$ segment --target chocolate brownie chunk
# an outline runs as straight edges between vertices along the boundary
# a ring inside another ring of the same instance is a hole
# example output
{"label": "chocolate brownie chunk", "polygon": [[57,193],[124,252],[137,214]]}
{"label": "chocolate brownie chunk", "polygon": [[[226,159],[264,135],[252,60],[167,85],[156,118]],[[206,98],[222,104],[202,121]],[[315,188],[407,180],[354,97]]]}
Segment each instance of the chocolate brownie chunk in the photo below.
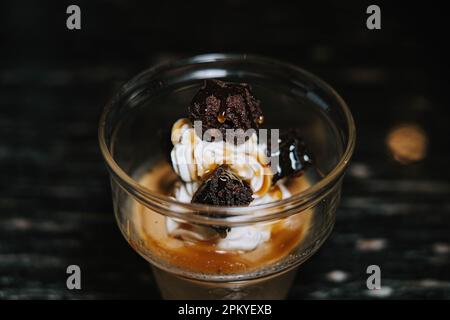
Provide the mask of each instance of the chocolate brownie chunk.
{"label": "chocolate brownie chunk", "polygon": [[[189,107],[190,119],[192,122],[197,121],[202,121],[202,136],[205,131],[209,129],[215,129],[220,130],[222,138],[226,139],[226,129],[241,129],[245,131],[249,129],[257,129],[263,122],[263,114],[260,106],[260,102],[253,96],[250,86],[246,84],[232,83],[215,80],[206,80],[203,86],[194,97]],[[213,141],[215,136],[213,132]]]}
{"label": "chocolate brownie chunk", "polygon": [[[237,206],[248,205],[253,200],[252,195],[252,190],[248,184],[240,179],[233,173],[229,169],[227,165],[222,165],[213,171],[203,182],[193,196],[191,203],[198,203],[221,206]],[[219,235],[221,238],[225,238],[230,228],[225,226],[211,226]]]}
{"label": "chocolate brownie chunk", "polygon": [[196,192],[195,192],[191,201],[193,203],[199,203],[218,206],[241,206],[248,205],[253,200],[252,195],[252,191],[247,182],[243,181],[230,170],[227,165],[222,165],[217,168],[205,179]]}
{"label": "chocolate brownie chunk", "polygon": [[278,156],[278,163],[276,172],[273,177],[273,183],[285,177],[300,176],[304,171],[308,167],[312,164],[312,159],[307,150],[298,130],[294,129],[283,129],[279,131],[278,148],[270,149],[270,143],[268,150],[268,155],[272,157]]}

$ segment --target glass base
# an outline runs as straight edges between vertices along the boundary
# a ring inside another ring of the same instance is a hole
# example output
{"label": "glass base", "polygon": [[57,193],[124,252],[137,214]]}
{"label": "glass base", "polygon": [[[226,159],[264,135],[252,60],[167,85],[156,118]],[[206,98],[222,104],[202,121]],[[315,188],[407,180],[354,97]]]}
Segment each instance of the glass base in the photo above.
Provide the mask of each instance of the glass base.
{"label": "glass base", "polygon": [[278,300],[286,298],[287,295],[296,274],[297,268],[278,275],[266,278],[233,282],[212,282],[191,280],[177,276],[168,272],[152,266],[153,273],[158,285],[163,299],[197,300],[195,299],[210,300]]}

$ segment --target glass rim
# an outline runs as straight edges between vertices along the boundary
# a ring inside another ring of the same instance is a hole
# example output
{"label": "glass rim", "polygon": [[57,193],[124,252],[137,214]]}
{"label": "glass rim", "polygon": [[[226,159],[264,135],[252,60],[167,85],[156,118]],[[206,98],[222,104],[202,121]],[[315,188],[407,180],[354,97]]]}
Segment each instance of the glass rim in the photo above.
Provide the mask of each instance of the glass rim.
{"label": "glass rim", "polygon": [[[356,139],[356,130],[352,114],[346,103],[330,85],[315,75],[297,66],[274,59],[256,55],[211,53],[194,56],[187,58],[162,63],[143,71],[122,85],[118,91],[106,105],[103,110],[99,121],[98,138],[101,152],[111,175],[118,180],[119,185],[124,188],[141,203],[164,215],[197,223],[212,225],[230,225],[230,216],[234,219],[233,224],[235,225],[279,219],[290,215],[293,208],[296,213],[311,206],[319,201],[330,192],[331,188],[343,174],[353,153]],[[106,143],[105,134],[106,118],[115,104],[116,97],[121,95],[130,85],[136,82],[144,76],[157,73],[171,68],[196,64],[226,61],[249,61],[270,64],[289,69],[302,74],[328,93],[336,100],[338,106],[344,114],[347,127],[347,139],[344,151],[337,164],[320,180],[308,188],[288,198],[268,203],[249,206],[223,207],[181,202],[169,196],[154,192],[142,185],[125,172],[114,159]],[[266,211],[266,215],[259,213]]]}

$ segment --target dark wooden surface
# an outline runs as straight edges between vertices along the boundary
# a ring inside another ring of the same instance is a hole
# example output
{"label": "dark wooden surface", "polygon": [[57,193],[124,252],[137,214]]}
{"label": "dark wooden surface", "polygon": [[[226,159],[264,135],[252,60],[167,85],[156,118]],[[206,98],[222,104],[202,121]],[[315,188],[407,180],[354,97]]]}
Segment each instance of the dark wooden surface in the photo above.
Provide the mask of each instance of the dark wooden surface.
{"label": "dark wooden surface", "polygon": [[[368,31],[365,27],[365,4],[359,1],[342,7],[339,2],[309,3],[297,7],[281,3],[271,6],[262,2],[256,7],[236,1],[226,1],[200,9],[187,2],[175,4],[164,1],[140,4],[134,1],[79,1],[83,17],[81,31],[68,31],[65,27],[65,8],[70,3],[7,1],[1,3],[2,38],[0,68],[0,299],[49,299],[160,298],[147,264],[131,250],[119,233],[113,218],[108,177],[97,146],[97,123],[102,107],[120,83],[157,62],[191,54],[218,51],[253,52],[293,62],[319,75],[339,91],[352,109],[358,128],[358,140],[354,157],[345,181],[335,230],[320,252],[304,265],[290,294],[289,298],[450,298],[450,206],[448,65],[441,41],[446,38],[439,7],[429,8],[412,4],[397,8],[382,3],[382,31]],[[429,142],[425,158],[417,163],[402,165],[393,159],[386,145],[386,138],[392,127],[405,122],[416,124],[424,130]],[[365,289],[367,265],[378,264],[382,271],[382,290],[374,293]],[[76,264],[82,268],[82,291],[66,290],[66,266]]]}

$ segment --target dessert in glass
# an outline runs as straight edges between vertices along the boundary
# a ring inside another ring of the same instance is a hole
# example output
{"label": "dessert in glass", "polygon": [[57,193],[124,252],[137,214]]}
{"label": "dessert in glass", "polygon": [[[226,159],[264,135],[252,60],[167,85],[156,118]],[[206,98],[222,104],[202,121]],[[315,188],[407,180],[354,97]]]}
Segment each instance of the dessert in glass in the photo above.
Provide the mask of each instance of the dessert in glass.
{"label": "dessert in glass", "polygon": [[101,150],[110,173],[115,214],[120,230],[133,249],[149,262],[163,297],[167,299],[281,299],[286,297],[298,267],[318,250],[333,228],[343,176],[355,145],[355,129],[351,114],[345,103],[333,89],[315,76],[297,67],[267,58],[247,55],[209,54],[166,63],[143,72],[125,84],[105,108],[100,121],[99,136]]}

